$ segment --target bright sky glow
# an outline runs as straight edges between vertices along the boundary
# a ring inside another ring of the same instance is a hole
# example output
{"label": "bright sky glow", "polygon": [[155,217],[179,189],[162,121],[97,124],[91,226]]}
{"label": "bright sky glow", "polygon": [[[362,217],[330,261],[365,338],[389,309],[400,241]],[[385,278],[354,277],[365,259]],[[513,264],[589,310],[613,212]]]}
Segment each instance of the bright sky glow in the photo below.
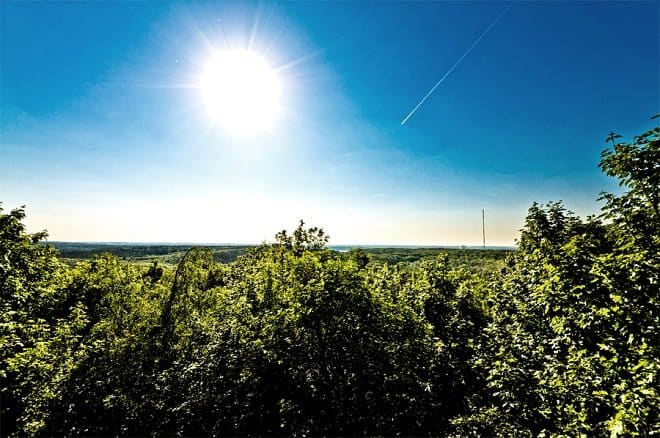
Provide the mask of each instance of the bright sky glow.
{"label": "bright sky glow", "polygon": [[[49,231],[51,241],[161,241],[258,243],[285,228],[293,229],[301,218],[328,231],[332,244],[480,245],[482,207],[486,212],[486,240],[488,245],[513,245],[531,202],[561,201],[581,216],[599,212],[598,193],[620,189],[596,167],[610,129],[628,138],[654,126],[648,117],[660,112],[660,2],[552,2],[489,2],[6,2],[0,8],[0,199],[5,210],[26,204],[29,229]],[[446,73],[450,72],[403,126],[402,118]]]}
{"label": "bright sky glow", "polygon": [[247,133],[261,130],[272,125],[280,109],[280,85],[276,74],[263,58],[252,52],[245,50],[223,50],[215,53],[208,62],[200,80],[199,88],[207,110],[212,119],[227,129],[240,133]]}

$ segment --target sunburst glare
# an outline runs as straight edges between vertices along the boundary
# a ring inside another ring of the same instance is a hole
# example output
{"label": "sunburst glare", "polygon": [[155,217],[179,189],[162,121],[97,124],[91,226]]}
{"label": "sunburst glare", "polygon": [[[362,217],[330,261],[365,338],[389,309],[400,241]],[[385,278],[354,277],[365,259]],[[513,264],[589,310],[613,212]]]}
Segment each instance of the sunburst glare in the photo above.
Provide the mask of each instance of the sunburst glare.
{"label": "sunburst glare", "polygon": [[270,67],[264,58],[251,50],[223,50],[214,52],[208,61],[200,78],[199,88],[203,102],[208,114],[214,122],[227,129],[236,133],[247,134],[257,132],[272,126],[280,111],[280,102],[281,86],[276,71]]}

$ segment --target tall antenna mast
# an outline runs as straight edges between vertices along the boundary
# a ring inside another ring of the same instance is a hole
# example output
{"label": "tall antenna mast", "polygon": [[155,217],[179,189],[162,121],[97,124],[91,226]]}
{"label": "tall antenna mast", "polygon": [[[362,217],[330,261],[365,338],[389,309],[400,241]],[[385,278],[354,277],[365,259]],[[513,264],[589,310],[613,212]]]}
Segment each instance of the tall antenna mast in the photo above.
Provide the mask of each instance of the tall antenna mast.
{"label": "tall antenna mast", "polygon": [[483,208],[482,211],[482,231],[483,245],[483,249],[487,248],[486,247],[485,238],[485,212]]}

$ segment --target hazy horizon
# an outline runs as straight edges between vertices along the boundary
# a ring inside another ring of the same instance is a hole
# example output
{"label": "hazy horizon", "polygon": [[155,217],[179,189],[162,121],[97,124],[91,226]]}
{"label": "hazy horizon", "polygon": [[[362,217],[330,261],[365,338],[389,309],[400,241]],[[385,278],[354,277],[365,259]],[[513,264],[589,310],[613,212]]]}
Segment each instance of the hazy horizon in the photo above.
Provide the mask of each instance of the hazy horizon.
{"label": "hazy horizon", "polygon": [[[226,246],[235,246],[239,247],[246,246],[257,246],[263,243],[273,243],[274,240],[258,242],[166,242],[168,241],[158,242],[122,241],[70,241],[52,240],[48,239],[46,242],[50,244],[72,244],[117,246],[121,245],[140,246],[215,246],[219,247]],[[486,244],[486,246],[480,245],[445,245],[441,244],[421,245],[416,245],[400,244],[394,245],[366,243],[340,243],[336,244],[329,242],[327,247],[331,249],[342,248],[356,248],[360,247],[365,248],[408,248],[415,249],[419,248],[444,249],[515,249],[518,245],[492,245]]]}

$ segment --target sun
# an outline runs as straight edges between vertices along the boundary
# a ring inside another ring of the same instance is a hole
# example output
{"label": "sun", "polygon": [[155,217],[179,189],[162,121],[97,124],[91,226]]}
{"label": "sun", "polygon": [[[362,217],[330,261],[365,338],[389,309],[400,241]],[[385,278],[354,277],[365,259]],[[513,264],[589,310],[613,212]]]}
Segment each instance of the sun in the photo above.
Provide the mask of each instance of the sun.
{"label": "sun", "polygon": [[214,53],[209,59],[200,79],[199,88],[207,111],[211,118],[220,125],[229,130],[240,133],[254,133],[272,126],[280,110],[280,83],[276,73],[260,55],[247,50],[222,50]]}

